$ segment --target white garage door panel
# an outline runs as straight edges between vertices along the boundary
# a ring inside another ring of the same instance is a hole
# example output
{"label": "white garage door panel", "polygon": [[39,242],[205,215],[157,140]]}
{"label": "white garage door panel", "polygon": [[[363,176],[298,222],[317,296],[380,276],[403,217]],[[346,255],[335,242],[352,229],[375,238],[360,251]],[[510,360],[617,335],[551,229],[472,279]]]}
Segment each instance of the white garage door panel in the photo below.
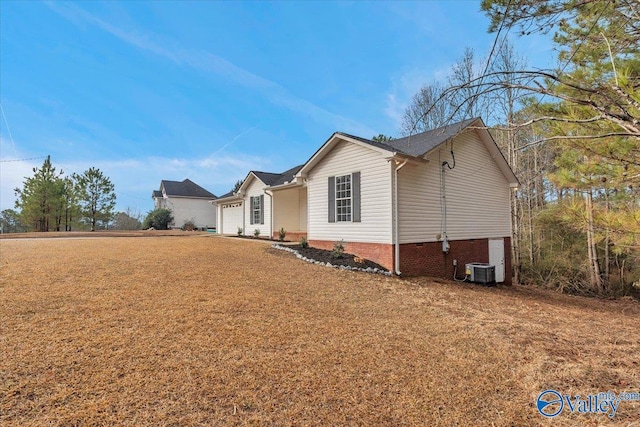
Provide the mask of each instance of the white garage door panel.
{"label": "white garage door panel", "polygon": [[237,234],[238,227],[243,227],[243,209],[242,204],[237,204],[224,205],[222,211],[222,234]]}

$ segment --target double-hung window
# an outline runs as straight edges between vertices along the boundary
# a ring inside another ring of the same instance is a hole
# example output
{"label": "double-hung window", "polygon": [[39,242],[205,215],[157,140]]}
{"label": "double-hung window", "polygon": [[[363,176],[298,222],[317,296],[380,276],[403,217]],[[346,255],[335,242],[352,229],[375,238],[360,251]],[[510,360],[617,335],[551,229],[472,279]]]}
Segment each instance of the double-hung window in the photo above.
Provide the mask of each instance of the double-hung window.
{"label": "double-hung window", "polygon": [[264,224],[263,217],[263,210],[264,202],[263,195],[259,196],[254,196],[250,197],[250,224]]}
{"label": "double-hung window", "polygon": [[354,172],[348,175],[332,176],[328,177],[328,223],[343,222],[361,222],[361,197],[360,190],[361,176],[360,172]]}
{"label": "double-hung window", "polygon": [[352,176],[350,175],[336,176],[335,179],[335,192],[336,214],[336,222],[350,222],[352,219]]}

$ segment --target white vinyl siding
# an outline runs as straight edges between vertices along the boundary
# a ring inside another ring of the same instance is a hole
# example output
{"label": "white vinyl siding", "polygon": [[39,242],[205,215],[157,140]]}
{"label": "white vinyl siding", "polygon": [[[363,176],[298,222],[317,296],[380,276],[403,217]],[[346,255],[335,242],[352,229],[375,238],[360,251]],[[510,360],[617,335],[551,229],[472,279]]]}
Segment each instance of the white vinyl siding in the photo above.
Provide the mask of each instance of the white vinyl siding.
{"label": "white vinyl siding", "polygon": [[162,199],[162,207],[171,210],[174,220],[171,226],[175,228],[179,228],[183,226],[186,221],[193,221],[197,228],[212,227],[216,227],[216,207],[210,201],[214,199],[204,199],[181,197],[170,197]]}
{"label": "white vinyl siding", "polygon": [[308,213],[307,189],[306,187],[299,190],[298,208],[299,222],[299,231],[307,232],[308,223],[307,225]]}
{"label": "white vinyl siding", "polygon": [[[450,240],[456,240],[510,236],[510,225],[509,184],[480,139],[475,132],[466,132],[456,138],[453,145],[456,162],[455,168],[451,170],[445,167],[445,179],[447,215],[447,235]],[[399,190],[400,243],[425,242],[436,241],[441,230],[440,166],[444,160],[452,164],[449,144],[446,144],[428,156],[429,164],[408,164],[398,172]]]}
{"label": "white vinyl siding", "polygon": [[[308,235],[310,240],[326,240],[335,241],[343,239],[348,242],[392,243],[391,166],[380,152],[355,144],[341,141],[316,165],[309,171],[307,192],[308,200]],[[328,201],[329,201],[328,184],[329,177],[337,177],[353,173],[360,172],[360,222],[329,222]]]}
{"label": "white vinyl siding", "polygon": [[[249,235],[253,235],[255,229],[260,229],[260,237],[268,237],[272,236],[271,225],[271,197],[264,193],[265,184],[260,180],[252,176],[251,174],[252,180],[245,191],[244,199],[246,203],[244,203],[245,209],[245,219],[246,225],[245,234]],[[253,210],[251,204],[251,197],[264,196],[262,224],[250,224]]]}

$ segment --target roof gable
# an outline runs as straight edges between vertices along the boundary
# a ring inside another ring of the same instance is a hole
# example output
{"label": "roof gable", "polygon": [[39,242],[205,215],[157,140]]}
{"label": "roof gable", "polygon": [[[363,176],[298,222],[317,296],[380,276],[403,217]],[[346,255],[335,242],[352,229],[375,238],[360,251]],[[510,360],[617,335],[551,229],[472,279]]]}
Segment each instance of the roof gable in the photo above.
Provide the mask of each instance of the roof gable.
{"label": "roof gable", "polygon": [[282,173],[275,173],[259,171],[250,171],[247,176],[243,181],[239,189],[236,193],[229,193],[224,197],[229,197],[239,193],[243,193],[254,179],[257,179],[263,183],[267,187],[272,187],[284,184],[292,181],[303,165],[298,165]]}
{"label": "roof gable", "polygon": [[[204,198],[211,199],[216,198],[216,196],[188,179],[181,181],[177,181],[161,180],[160,191],[164,188],[164,193],[169,197],[173,196],[176,197],[181,197]],[[155,190],[154,192],[154,198],[155,196]]]}
{"label": "roof gable", "polygon": [[[497,165],[511,186],[518,186],[518,181],[503,155],[480,117],[469,119],[424,132],[397,139],[381,142],[374,141],[340,132],[335,132],[314,154],[300,170],[300,174],[305,175],[325,156],[336,146],[339,141],[354,143],[385,153],[390,157],[395,156],[423,159],[427,154],[458,135],[465,130],[478,132],[480,138],[487,149],[492,155]],[[471,125],[477,125],[472,130]]]}
{"label": "roof gable", "polygon": [[272,185],[275,181],[277,181],[280,176],[280,174],[276,173],[265,172],[259,171],[252,171],[252,173],[266,185],[268,186]]}
{"label": "roof gable", "polygon": [[306,176],[311,169],[318,163],[341,141],[352,143],[377,151],[386,156],[392,156],[396,154],[396,151],[390,146],[386,144],[373,141],[341,132],[335,132],[311,157],[301,168],[298,173],[303,176]]}

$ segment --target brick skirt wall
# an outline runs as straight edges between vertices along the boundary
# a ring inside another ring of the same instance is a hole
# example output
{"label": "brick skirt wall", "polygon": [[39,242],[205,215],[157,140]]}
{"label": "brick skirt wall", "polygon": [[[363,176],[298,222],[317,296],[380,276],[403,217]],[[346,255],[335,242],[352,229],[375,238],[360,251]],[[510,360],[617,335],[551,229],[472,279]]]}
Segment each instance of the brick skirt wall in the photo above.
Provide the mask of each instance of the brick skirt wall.
{"label": "brick skirt wall", "polygon": [[[307,237],[307,232],[299,232],[293,231],[291,232],[287,231],[286,234],[285,240],[287,240],[293,242],[298,242],[300,241],[302,237]],[[272,238],[275,239],[279,239],[279,231],[274,231]]]}
{"label": "brick skirt wall", "polygon": [[[457,260],[458,264],[457,273],[457,278],[463,278],[465,273],[465,263],[480,262],[487,263],[489,259],[488,239],[472,239],[470,240],[450,241],[450,249],[448,253],[442,253],[442,242],[431,242],[404,244],[400,244],[400,270],[403,276],[427,276],[443,278],[452,280],[454,273],[453,259]],[[504,241],[505,265],[505,284],[511,285],[512,281],[510,238],[505,236]]]}
{"label": "brick skirt wall", "polygon": [[[450,250],[446,254],[442,252],[442,242],[434,242],[400,244],[400,270],[403,276],[428,276],[452,280],[454,273],[453,259],[458,261],[457,278],[463,278],[465,273],[465,264],[472,262],[489,262],[488,239],[472,239],[470,240],[450,241]],[[353,254],[375,262],[394,272],[394,245],[390,244],[365,243],[357,242],[344,242],[345,252]],[[512,272],[510,242],[510,237],[504,237],[505,271],[505,284],[510,285],[512,281]],[[334,248],[334,241],[313,240],[308,243],[313,247],[330,250]]]}
{"label": "brick skirt wall", "polygon": [[[344,242],[345,252],[359,256],[374,262],[391,271],[394,271],[394,245],[390,244],[351,242]],[[332,250],[335,243],[334,241],[310,240],[309,242],[310,246],[321,249]]]}

